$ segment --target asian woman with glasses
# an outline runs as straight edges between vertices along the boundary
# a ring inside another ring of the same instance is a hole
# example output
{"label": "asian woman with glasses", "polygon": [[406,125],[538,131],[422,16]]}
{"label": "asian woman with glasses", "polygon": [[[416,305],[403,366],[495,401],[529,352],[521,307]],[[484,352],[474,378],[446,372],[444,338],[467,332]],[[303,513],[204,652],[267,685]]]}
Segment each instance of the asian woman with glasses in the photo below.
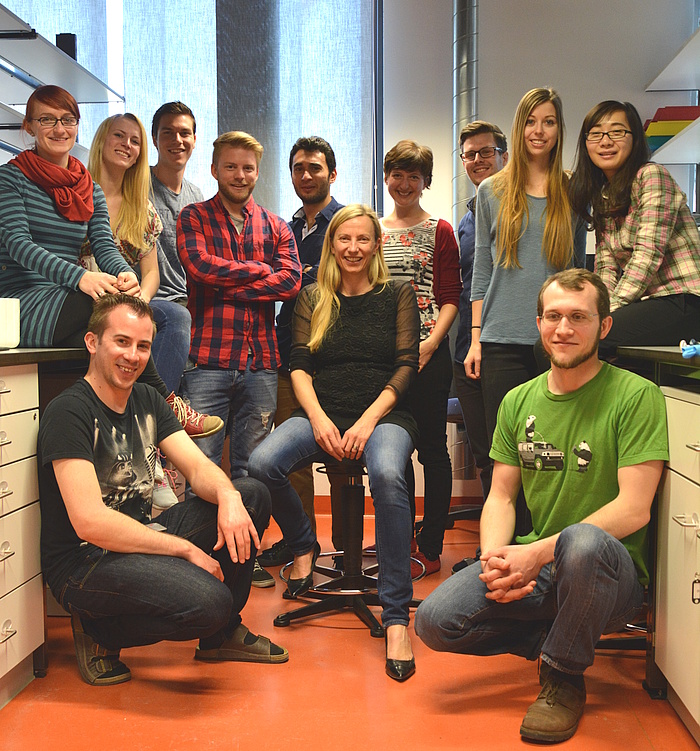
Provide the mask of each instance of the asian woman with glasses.
{"label": "asian woman with glasses", "polygon": [[593,108],[585,117],[578,140],[576,167],[571,183],[571,198],[574,209],[596,233],[596,270],[609,289],[613,325],[608,337],[600,343],[603,355],[614,355],[618,345],[676,346],[681,339],[696,336],[700,325],[700,234],[683,192],[663,166],[652,163],[639,114],[631,103],[605,100]]}
{"label": "asian woman with glasses", "polygon": [[585,228],[582,221],[577,229],[568,196],[568,179],[562,168],[564,125],[561,100],[556,92],[548,88],[536,88],[524,95],[517,108],[512,129],[510,158],[504,169],[480,183],[476,208],[476,232],[474,270],[472,285],[472,342],[465,361],[466,374],[473,379],[481,378],[487,428],[490,438],[495,428],[497,413],[502,399],[509,390],[537,375],[542,370],[535,357],[533,346],[538,340],[536,321],[536,301],[541,284],[555,272],[574,265],[582,266],[585,258]]}

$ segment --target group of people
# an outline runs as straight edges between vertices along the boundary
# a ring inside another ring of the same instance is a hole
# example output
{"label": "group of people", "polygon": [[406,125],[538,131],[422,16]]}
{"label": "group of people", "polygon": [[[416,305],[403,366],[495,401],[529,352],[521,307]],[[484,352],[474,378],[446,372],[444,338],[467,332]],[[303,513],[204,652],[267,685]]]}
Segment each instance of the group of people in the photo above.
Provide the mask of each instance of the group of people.
{"label": "group of people", "polygon": [[[451,466],[446,444],[447,401],[453,378],[485,497],[479,558],[464,559],[416,611],[416,633],[433,649],[483,655],[510,652],[541,661],[542,692],[524,719],[520,734],[531,740],[560,741],[574,734],[586,700],[583,678],[600,635],[630,618],[641,605],[649,511],[667,452],[663,398],[653,384],[598,360],[599,345],[612,354],[619,344],[675,344],[700,320],[700,237],[682,192],[664,168],[650,162],[640,117],[630,103],[602,102],[584,120],[572,176],[563,171],[563,109],[557,92],[541,87],[525,94],[515,113],[509,153],[505,134],[491,122],[475,121],[462,130],[459,146],[466,174],[478,190],[458,228],[459,247],[449,224],[423,210],[420,199],[434,177],[431,150],[403,139],[385,154],[384,176],[394,209],[380,220],[367,205],[342,206],[330,196],[338,170],[331,145],[319,137],[299,138],[290,153],[291,180],[302,205],[289,224],[253,200],[263,148],[250,134],[232,130],[215,139],[211,168],[219,190],[209,201],[183,176],[196,142],[196,117],[181,101],[164,104],[153,116],[152,136],[159,158],[149,175],[145,128],[131,113],[107,118],[94,138],[87,170],[70,155],[81,115],[70,93],[49,85],[31,95],[23,127],[36,144],[0,169],[0,296],[21,298],[21,346],[86,346],[91,358],[87,375],[50,404],[42,418],[39,441],[43,570],[53,593],[71,615],[80,675],[91,685],[111,685],[131,678],[119,650],[158,641],[199,639],[196,659],[284,663],[288,651],[243,626],[240,614],[252,586],[272,586],[275,579],[262,567],[291,562],[286,592],[296,598],[309,591],[320,547],[315,533],[312,462],[363,461],[376,512],[376,549],[388,676],[405,682],[416,670],[408,627],[414,565],[430,575],[438,571],[451,495]],[[163,452],[189,482],[186,502],[161,503],[162,513],[153,521],[154,487]],[[414,448],[425,473],[425,508],[421,532],[414,538]],[[271,513],[284,538],[256,557]],[[584,271],[586,232],[596,232],[596,274]],[[460,313],[454,358],[446,335]],[[219,469],[228,434],[230,477]],[[342,547],[342,532],[334,528],[333,543]]]}

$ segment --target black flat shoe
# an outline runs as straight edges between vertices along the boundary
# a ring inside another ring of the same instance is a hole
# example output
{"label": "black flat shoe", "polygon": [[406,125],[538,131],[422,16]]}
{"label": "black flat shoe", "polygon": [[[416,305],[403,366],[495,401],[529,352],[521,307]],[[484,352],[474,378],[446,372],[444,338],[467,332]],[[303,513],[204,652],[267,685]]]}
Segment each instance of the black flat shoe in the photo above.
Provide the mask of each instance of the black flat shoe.
{"label": "black flat shoe", "polygon": [[311,571],[307,576],[297,579],[289,578],[287,584],[287,593],[292,597],[298,597],[306,593],[311,587],[313,583],[313,573],[316,562],[321,551],[320,544],[316,541],[313,551]]}
{"label": "black flat shoe", "polygon": [[[415,658],[413,657],[408,660],[401,660],[391,659],[387,657],[385,667],[386,674],[391,678],[399,682],[405,681],[413,675],[416,671]],[[385,631],[385,652],[386,654],[387,640]]]}

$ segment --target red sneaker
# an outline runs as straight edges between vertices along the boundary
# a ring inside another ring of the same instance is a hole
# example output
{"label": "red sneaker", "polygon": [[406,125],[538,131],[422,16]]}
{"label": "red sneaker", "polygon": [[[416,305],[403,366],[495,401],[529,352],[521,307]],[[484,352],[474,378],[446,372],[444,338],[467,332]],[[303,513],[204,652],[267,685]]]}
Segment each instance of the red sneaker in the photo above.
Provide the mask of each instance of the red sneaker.
{"label": "red sneaker", "polygon": [[224,427],[224,424],[220,417],[200,413],[193,409],[180,397],[171,392],[166,401],[173,411],[188,435],[193,439],[207,437],[216,433]]}
{"label": "red sneaker", "polygon": [[[441,563],[439,555],[436,560],[429,560],[422,552],[418,551],[412,554],[411,565],[411,577],[414,580],[437,573],[441,567]],[[425,572],[419,563],[422,563],[425,568]]]}

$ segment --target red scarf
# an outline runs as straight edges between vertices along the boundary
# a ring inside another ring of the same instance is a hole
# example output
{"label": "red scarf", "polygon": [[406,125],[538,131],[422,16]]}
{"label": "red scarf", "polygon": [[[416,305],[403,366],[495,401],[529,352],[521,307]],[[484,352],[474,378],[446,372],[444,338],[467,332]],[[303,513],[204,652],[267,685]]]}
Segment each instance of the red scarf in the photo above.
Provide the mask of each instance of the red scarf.
{"label": "red scarf", "polygon": [[93,196],[93,181],[91,175],[80,161],[69,155],[68,160],[68,168],[61,167],[41,157],[34,150],[25,150],[10,161],[31,181],[43,189],[54,201],[57,211],[69,221],[88,222],[94,213]]}

